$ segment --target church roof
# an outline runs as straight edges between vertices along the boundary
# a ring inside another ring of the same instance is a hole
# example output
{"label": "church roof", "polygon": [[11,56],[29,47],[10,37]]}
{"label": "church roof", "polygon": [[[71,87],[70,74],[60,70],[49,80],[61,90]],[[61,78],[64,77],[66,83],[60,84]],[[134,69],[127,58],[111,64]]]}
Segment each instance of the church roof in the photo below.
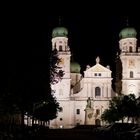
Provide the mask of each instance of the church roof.
{"label": "church roof", "polygon": [[126,38],[136,38],[137,33],[136,30],[132,27],[127,27],[123,29],[122,29],[119,34],[119,36],[121,39]]}
{"label": "church roof", "polygon": [[52,36],[53,38],[56,37],[67,37],[68,33],[68,30],[64,27],[58,27],[54,28],[52,32]]}
{"label": "church roof", "polygon": [[80,73],[80,71],[81,67],[80,67],[79,63],[75,62],[71,62],[70,69],[71,73]]}

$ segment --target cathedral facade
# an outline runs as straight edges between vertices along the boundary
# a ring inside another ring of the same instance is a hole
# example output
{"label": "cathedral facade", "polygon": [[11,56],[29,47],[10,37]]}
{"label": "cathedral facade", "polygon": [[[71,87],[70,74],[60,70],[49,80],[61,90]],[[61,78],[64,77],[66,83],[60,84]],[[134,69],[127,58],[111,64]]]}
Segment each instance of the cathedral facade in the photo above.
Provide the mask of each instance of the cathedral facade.
{"label": "cathedral facade", "polygon": [[50,122],[50,128],[72,128],[78,125],[102,125],[105,123],[101,120],[101,116],[105,109],[107,109],[109,105],[109,101],[115,96],[117,95],[117,91],[127,95],[132,93],[136,95],[136,97],[140,96],[140,50],[137,46],[137,41],[136,37],[137,33],[135,29],[128,27],[122,30],[119,35],[120,37],[119,45],[120,49],[120,54],[117,55],[118,59],[120,62],[118,70],[116,78],[116,93],[112,89],[112,72],[108,66],[104,66],[100,64],[100,59],[98,56],[95,61],[96,63],[93,67],[87,66],[83,76],[80,72],[80,65],[75,62],[71,62],[71,54],[70,49],[68,45],[68,30],[64,27],[58,27],[53,29],[52,34],[52,49],[57,49],[58,51],[59,57],[61,61],[59,65],[65,73],[61,81],[54,85],[51,85],[53,90],[55,91],[55,95],[57,100],[60,104],[61,110],[58,114],[57,118],[51,121]]}

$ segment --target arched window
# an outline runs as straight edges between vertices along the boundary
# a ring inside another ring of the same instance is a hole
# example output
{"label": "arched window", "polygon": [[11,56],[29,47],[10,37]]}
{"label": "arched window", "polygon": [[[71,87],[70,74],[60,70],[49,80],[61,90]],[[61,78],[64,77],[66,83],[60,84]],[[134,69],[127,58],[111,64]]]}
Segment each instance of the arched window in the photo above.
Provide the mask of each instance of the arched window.
{"label": "arched window", "polygon": [[99,115],[100,115],[100,110],[98,109],[96,109],[96,114]]}
{"label": "arched window", "polygon": [[62,51],[62,46],[60,44],[59,49],[59,51]]}
{"label": "arched window", "polygon": [[130,71],[130,78],[133,78],[133,71]]}
{"label": "arched window", "polygon": [[129,52],[132,52],[132,46],[129,47]]}
{"label": "arched window", "polygon": [[100,87],[96,87],[95,90],[95,97],[97,97],[101,95],[101,91]]}
{"label": "arched window", "polygon": [[80,109],[76,109],[76,114],[80,114]]}

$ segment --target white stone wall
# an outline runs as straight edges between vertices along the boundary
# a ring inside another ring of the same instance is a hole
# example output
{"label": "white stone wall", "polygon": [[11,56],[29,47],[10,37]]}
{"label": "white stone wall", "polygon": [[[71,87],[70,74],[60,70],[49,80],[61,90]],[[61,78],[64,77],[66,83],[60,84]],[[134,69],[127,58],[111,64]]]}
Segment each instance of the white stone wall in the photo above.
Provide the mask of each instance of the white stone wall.
{"label": "white stone wall", "polygon": [[[137,50],[137,39],[135,38],[128,38],[124,39],[121,39],[119,42],[121,51],[120,58],[122,62],[122,93],[127,95],[130,94],[135,94],[137,98],[139,95],[140,97],[140,89],[139,85],[140,81],[140,54]],[[133,73],[132,75],[129,73]],[[131,46],[132,50],[130,48]]]}
{"label": "white stone wall", "polygon": [[[52,89],[56,91],[55,92],[54,94],[57,100],[60,104],[60,107],[62,107],[62,111],[58,113],[58,114],[57,118],[51,121],[50,124],[50,128],[61,128],[59,127],[67,128],[71,128],[79,124],[85,124],[85,111],[88,97],[92,98],[91,99],[91,104],[93,109],[94,115],[94,125],[96,120],[96,119],[101,120],[101,115],[106,108],[108,108],[108,104],[111,97],[112,96],[111,91],[112,91],[111,84],[112,80],[111,75],[111,70],[99,64],[100,58],[96,59],[97,64],[90,68],[89,68],[84,72],[84,76],[82,80],[81,79],[81,74],[71,74],[70,71],[70,54],[71,56],[68,46],[68,39],[65,37],[56,37],[52,39],[52,47],[57,49],[59,52],[59,58],[62,60],[59,65],[61,66],[65,74],[60,82],[54,85],[52,85]],[[100,88],[100,96],[96,97],[95,96],[95,90],[96,86]],[[97,116],[96,112],[97,108],[100,112]],[[71,90],[71,84],[75,85],[74,86]]]}

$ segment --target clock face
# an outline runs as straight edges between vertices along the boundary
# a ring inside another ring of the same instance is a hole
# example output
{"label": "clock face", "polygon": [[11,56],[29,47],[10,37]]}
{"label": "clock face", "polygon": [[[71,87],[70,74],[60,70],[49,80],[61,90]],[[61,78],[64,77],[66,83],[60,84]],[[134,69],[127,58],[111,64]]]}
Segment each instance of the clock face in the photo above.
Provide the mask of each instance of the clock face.
{"label": "clock face", "polygon": [[133,59],[130,59],[129,62],[129,66],[134,66],[135,64]]}
{"label": "clock face", "polygon": [[64,64],[64,58],[60,58],[60,60],[59,64],[62,65]]}
{"label": "clock face", "polygon": [[89,113],[88,116],[89,119],[91,119],[93,115],[93,113]]}

